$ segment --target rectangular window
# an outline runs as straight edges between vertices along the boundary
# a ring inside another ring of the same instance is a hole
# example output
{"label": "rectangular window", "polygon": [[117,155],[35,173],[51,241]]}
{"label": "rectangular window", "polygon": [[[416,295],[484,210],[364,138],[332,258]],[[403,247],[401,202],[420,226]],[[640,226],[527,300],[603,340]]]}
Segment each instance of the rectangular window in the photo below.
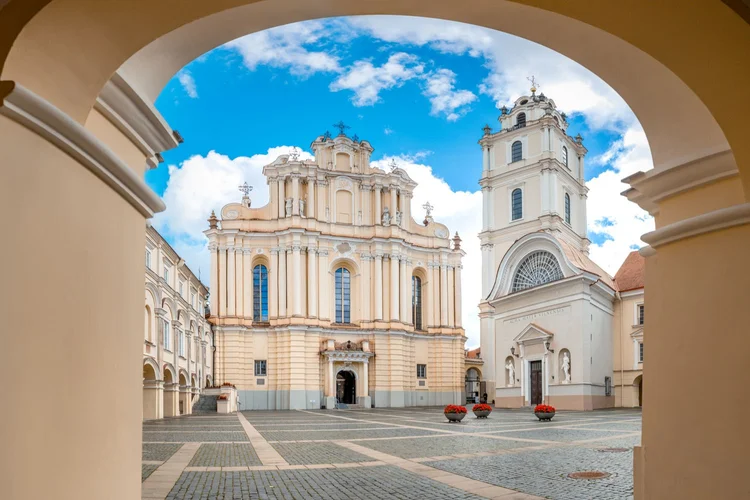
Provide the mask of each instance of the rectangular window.
{"label": "rectangular window", "polygon": [[422,379],[426,378],[426,364],[417,364],[417,378],[422,378]]}
{"label": "rectangular window", "polygon": [[182,281],[180,281],[179,284],[179,292],[180,296],[183,296],[184,291],[183,293],[184,286]]}
{"label": "rectangular window", "polygon": [[412,311],[413,323],[416,330],[422,330],[422,293],[421,279],[417,276],[412,276]]}
{"label": "rectangular window", "polygon": [[644,319],[645,307],[642,303],[637,306],[637,324],[640,325],[644,325]]}
{"label": "rectangular window", "polygon": [[164,349],[167,350],[171,350],[170,335],[170,326],[168,321],[166,320],[162,320],[163,324],[163,339]]}
{"label": "rectangular window", "polygon": [[169,267],[165,266],[164,269],[164,279],[169,285],[169,276],[170,274]]}
{"label": "rectangular window", "polygon": [[268,313],[268,271],[265,265],[256,265],[253,270],[253,320],[259,322],[267,322],[269,318]]}
{"label": "rectangular window", "polygon": [[612,381],[611,377],[606,376],[605,379],[605,396],[611,396],[612,394]]}
{"label": "rectangular window", "polygon": [[643,363],[644,355],[644,345],[645,344],[641,343],[639,345],[639,362],[642,363]]}
{"label": "rectangular window", "polygon": [[145,263],[146,267],[150,269],[151,267],[151,252],[148,250],[146,250],[145,255]]}
{"label": "rectangular window", "polygon": [[265,360],[255,360],[254,366],[254,370],[255,376],[266,376],[267,374],[267,361]]}

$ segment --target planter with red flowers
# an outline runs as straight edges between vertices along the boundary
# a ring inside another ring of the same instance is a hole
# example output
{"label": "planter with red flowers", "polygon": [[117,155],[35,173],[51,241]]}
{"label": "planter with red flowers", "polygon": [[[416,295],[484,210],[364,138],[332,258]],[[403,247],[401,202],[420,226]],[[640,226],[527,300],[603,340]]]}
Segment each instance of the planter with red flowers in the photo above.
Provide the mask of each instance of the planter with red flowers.
{"label": "planter with red flowers", "polygon": [[459,422],[465,417],[467,413],[467,409],[463,406],[457,405],[447,405],[444,409],[444,413],[447,419],[451,422]]}
{"label": "planter with red flowers", "polygon": [[231,400],[229,394],[220,394],[217,398],[217,413],[223,414],[227,414],[231,413]]}
{"label": "planter with red flowers", "polygon": [[550,421],[554,416],[556,411],[554,407],[548,405],[540,404],[534,408],[534,412],[537,417],[540,421]]}
{"label": "planter with red flowers", "polygon": [[492,407],[487,404],[475,404],[472,409],[473,413],[475,414],[476,418],[487,418],[492,411]]}

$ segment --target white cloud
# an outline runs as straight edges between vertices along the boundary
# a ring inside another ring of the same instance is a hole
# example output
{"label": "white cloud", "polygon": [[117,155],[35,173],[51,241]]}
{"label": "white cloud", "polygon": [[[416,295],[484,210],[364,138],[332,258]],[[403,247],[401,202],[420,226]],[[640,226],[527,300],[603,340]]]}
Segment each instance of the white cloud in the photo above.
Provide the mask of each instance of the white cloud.
{"label": "white cloud", "polygon": [[456,73],[448,69],[439,69],[426,77],[426,84],[423,94],[430,100],[432,107],[430,115],[445,115],[448,121],[456,121],[461,115],[467,111],[466,106],[477,99],[477,96],[471,92],[466,90],[455,90]]}
{"label": "white cloud", "polygon": [[189,70],[184,69],[179,72],[177,76],[178,80],[182,86],[187,95],[191,98],[197,98],[198,96],[196,84],[194,79],[192,75]]}
{"label": "white cloud", "polygon": [[391,55],[385,63],[380,66],[374,66],[370,60],[359,60],[352,64],[340,77],[330,84],[329,88],[333,91],[349,90],[355,92],[351,100],[355,106],[370,106],[380,101],[380,91],[400,87],[406,82],[421,75],[424,71],[424,67],[416,56],[402,52],[399,52]]}
{"label": "white cloud", "polygon": [[[233,159],[213,151],[204,156],[196,155],[183,162],[179,168],[173,165],[169,165],[169,179],[163,196],[167,209],[154,217],[153,224],[170,242],[178,253],[184,258],[193,272],[198,273],[198,269],[208,270],[209,257],[206,249],[207,241],[202,232],[208,227],[206,220],[213,209],[218,214],[223,206],[231,202],[239,202],[241,197],[237,187],[246,182],[254,187],[250,195],[254,207],[264,206],[269,200],[268,188],[261,167],[270,163],[280,155],[290,153],[293,146],[279,146],[268,150],[266,154],[257,154],[251,157],[238,157]],[[312,155],[302,150],[300,157],[304,159],[311,159]],[[208,282],[208,276],[204,276],[204,282]]]}
{"label": "white cloud", "polygon": [[329,35],[330,31],[322,21],[308,21],[279,27],[259,32],[239,38],[224,45],[228,49],[237,51],[242,55],[245,66],[250,70],[254,70],[260,65],[264,64],[275,67],[288,67],[291,73],[300,76],[308,76],[317,72],[340,72],[339,58],[324,51],[310,51],[304,46],[320,42],[322,37]]}
{"label": "white cloud", "polygon": [[386,127],[383,132],[384,132],[385,135],[391,135],[393,132],[393,130],[388,127]]}
{"label": "white cloud", "polygon": [[418,163],[416,157],[422,158],[424,154],[414,155],[387,156],[370,164],[386,170],[392,159],[417,183],[411,205],[412,215],[415,221],[420,222],[424,219],[423,204],[428,201],[434,206],[433,216],[435,221],[445,224],[451,232],[451,237],[457,231],[462,239],[462,248],[467,252],[463,260],[462,283],[462,323],[468,338],[466,346],[479,346],[479,321],[477,308],[481,298],[481,255],[478,234],[481,229],[482,192],[454,191],[446,181],[435,175],[430,165]]}

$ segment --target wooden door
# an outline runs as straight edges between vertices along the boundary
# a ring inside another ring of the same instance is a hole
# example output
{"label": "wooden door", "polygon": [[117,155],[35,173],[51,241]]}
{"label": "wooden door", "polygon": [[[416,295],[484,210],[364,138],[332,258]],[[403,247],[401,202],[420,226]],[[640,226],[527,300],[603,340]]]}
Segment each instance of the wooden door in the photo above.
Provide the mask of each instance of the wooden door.
{"label": "wooden door", "polygon": [[531,403],[533,405],[542,404],[542,360],[530,361],[530,381]]}

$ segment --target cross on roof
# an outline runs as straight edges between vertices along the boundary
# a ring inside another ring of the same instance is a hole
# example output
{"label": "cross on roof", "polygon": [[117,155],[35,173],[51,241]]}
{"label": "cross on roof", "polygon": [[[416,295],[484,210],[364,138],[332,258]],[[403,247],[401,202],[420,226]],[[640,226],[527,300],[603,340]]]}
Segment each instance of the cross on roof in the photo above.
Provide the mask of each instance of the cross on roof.
{"label": "cross on roof", "polygon": [[344,122],[340,120],[339,122],[333,125],[334,127],[339,129],[339,135],[345,135],[345,130],[351,128],[351,127],[345,124],[344,123]]}
{"label": "cross on roof", "polygon": [[300,155],[299,149],[297,147],[293,147],[291,152],[290,155],[290,156],[293,161],[297,161]]}
{"label": "cross on roof", "polygon": [[246,198],[253,189],[253,187],[247,184],[249,183],[245,182],[244,183],[244,184],[239,186],[239,191],[242,192]]}
{"label": "cross on roof", "polygon": [[527,77],[527,80],[531,82],[531,89],[532,93],[536,93],[537,88],[541,86],[535,78],[533,74],[531,77]]}
{"label": "cross on roof", "polygon": [[398,166],[393,158],[388,165],[390,172],[393,172],[396,168],[397,170]]}
{"label": "cross on roof", "polygon": [[435,207],[431,205],[429,201],[426,202],[426,203],[422,205],[422,209],[423,207],[426,211],[426,215],[429,216],[431,215],[431,212],[434,208]]}

